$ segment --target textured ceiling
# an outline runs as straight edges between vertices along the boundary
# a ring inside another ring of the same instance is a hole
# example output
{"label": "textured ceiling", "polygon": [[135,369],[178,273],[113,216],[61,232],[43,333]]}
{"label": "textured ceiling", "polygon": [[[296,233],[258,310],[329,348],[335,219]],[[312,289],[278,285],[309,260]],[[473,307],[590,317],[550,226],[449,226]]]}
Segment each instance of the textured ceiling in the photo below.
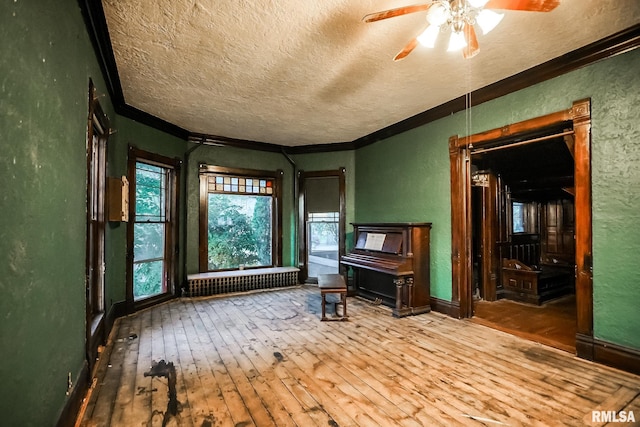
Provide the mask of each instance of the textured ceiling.
{"label": "textured ceiling", "polygon": [[290,146],[347,142],[352,141],[446,102],[623,30],[640,22],[640,0],[562,0],[560,6],[550,13],[506,11],[502,23],[487,36],[479,34],[480,54],[466,61],[460,53],[446,53],[445,37],[441,37],[435,49],[417,48],[404,60],[393,63],[392,58],[424,25],[425,13],[421,12],[367,24],[360,21],[364,14],[415,3],[411,1],[337,0],[158,0],[151,2],[128,0],[102,0],[125,103],[129,105],[194,133]]}

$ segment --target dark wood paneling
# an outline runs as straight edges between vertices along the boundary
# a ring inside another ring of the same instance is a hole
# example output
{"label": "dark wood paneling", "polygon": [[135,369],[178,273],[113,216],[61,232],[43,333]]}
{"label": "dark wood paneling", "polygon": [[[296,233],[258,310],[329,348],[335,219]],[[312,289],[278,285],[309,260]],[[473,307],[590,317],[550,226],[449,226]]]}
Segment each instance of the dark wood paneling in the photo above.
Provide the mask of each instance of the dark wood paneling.
{"label": "dark wood paneling", "polygon": [[575,257],[575,244],[574,240],[575,230],[575,225],[574,204],[572,200],[564,199],[548,201],[544,206],[542,220],[541,246],[542,250],[541,255],[541,261],[544,263],[560,263],[573,265]]}

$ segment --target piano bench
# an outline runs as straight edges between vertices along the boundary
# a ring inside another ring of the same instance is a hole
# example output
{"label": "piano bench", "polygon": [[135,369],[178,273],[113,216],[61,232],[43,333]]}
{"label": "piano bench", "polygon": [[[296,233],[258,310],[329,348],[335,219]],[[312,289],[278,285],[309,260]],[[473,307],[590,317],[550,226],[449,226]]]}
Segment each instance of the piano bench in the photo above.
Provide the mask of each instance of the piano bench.
{"label": "piano bench", "polygon": [[[318,286],[321,292],[322,306],[322,321],[344,321],[348,320],[347,309],[347,303],[346,299],[347,293],[347,288],[343,277],[339,274],[318,274]],[[326,317],[326,294],[340,294],[340,301],[335,303],[334,306],[335,317],[331,318]],[[338,315],[337,305],[342,304],[342,316]]]}

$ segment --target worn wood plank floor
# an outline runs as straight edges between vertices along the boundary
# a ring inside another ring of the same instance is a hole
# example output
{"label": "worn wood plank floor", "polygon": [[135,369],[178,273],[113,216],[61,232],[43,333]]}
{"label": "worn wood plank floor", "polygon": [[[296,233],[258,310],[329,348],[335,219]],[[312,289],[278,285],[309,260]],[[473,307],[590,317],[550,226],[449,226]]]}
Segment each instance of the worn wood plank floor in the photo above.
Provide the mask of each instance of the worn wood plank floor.
{"label": "worn wood plank floor", "polygon": [[474,316],[471,320],[521,337],[570,352],[575,353],[576,349],[575,345],[577,329],[575,295],[569,295],[561,298],[549,301],[539,306],[531,304],[503,299],[496,301],[474,301]]}
{"label": "worn wood plank floor", "polygon": [[[349,322],[320,322],[320,296],[317,287],[301,286],[279,290],[210,298],[176,300],[118,320],[100,362],[95,381],[78,424],[85,426],[339,426],[604,425],[592,420],[592,411],[632,411],[640,419],[640,377],[579,359],[570,354],[479,325],[433,313],[399,319],[392,317],[389,309],[349,297]],[[162,359],[166,362],[164,375],[154,373]]]}

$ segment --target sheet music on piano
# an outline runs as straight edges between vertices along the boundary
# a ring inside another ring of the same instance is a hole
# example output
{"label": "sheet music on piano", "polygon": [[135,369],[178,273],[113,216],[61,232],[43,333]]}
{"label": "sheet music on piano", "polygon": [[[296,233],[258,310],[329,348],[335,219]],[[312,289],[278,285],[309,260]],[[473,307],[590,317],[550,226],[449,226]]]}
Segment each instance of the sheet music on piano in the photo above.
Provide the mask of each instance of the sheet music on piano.
{"label": "sheet music on piano", "polygon": [[386,236],[386,234],[382,233],[367,233],[365,242],[364,249],[369,250],[382,251]]}

